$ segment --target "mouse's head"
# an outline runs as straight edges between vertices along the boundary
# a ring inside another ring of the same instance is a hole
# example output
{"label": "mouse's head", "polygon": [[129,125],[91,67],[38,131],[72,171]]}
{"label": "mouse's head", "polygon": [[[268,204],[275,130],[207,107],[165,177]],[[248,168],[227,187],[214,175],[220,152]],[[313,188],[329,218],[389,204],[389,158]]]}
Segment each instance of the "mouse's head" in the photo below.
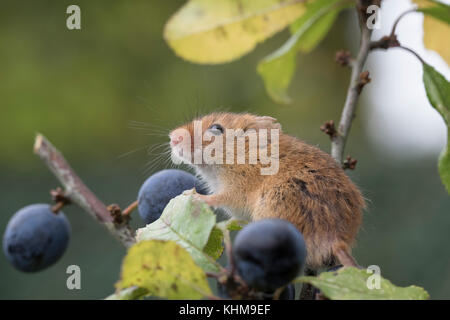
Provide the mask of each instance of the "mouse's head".
{"label": "mouse's head", "polygon": [[[213,113],[193,120],[169,133],[172,159],[175,163],[186,163],[197,168],[214,167],[226,167],[231,169],[237,166],[247,165],[259,165],[258,161],[265,155],[270,157],[274,156],[273,144],[278,142],[278,138],[281,133],[281,126],[275,118],[244,113],[240,114],[234,113]],[[266,166],[269,162],[265,160],[261,163]]]}

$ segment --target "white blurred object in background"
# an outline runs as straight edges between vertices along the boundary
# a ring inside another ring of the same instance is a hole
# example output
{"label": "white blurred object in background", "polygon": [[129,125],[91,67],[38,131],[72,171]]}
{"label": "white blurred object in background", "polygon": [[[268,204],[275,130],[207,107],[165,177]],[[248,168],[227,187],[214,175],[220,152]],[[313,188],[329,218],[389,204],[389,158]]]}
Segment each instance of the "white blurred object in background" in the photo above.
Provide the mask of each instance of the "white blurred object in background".
{"label": "white blurred object in background", "polygon": [[[368,99],[368,109],[363,111],[365,124],[370,138],[380,153],[389,158],[418,158],[427,155],[438,155],[446,143],[446,128],[442,118],[432,107],[428,101],[422,80],[422,67],[419,61],[411,54],[399,48],[394,48],[386,51],[380,50],[374,51],[369,55],[367,67],[371,74],[372,82],[365,88]],[[396,29],[399,41],[402,45],[413,49],[429,64],[433,66],[448,79],[450,78],[450,69],[442,58],[436,53],[425,48],[423,44],[423,15],[419,13],[410,13],[402,18]],[[384,0],[381,12],[381,28],[373,32],[372,40],[376,40],[390,33],[393,23],[401,13],[414,6],[410,0]],[[450,36],[442,41],[449,41]],[[450,0],[442,1],[449,4]]]}

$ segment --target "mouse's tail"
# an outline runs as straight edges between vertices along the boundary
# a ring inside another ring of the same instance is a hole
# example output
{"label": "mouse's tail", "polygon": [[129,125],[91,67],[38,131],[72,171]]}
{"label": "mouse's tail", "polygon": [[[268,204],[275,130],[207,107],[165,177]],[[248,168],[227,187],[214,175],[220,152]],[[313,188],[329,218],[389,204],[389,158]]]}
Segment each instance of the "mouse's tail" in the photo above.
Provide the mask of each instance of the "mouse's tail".
{"label": "mouse's tail", "polygon": [[356,261],[350,253],[350,249],[348,245],[344,242],[343,241],[339,241],[334,244],[333,244],[332,248],[334,256],[336,257],[343,266],[360,267],[357,263]]}

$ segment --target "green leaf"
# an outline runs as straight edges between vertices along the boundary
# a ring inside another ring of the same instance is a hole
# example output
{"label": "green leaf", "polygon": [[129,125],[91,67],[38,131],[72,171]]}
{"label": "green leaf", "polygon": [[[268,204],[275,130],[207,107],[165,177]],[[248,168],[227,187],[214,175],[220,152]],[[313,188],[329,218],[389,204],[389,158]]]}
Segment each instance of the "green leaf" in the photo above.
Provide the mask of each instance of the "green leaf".
{"label": "green leaf", "polygon": [[431,104],[442,116],[447,126],[447,147],[443,150],[439,159],[438,167],[441,179],[450,195],[450,84],[443,75],[438,72],[431,66],[423,62],[423,79],[428,99]]}
{"label": "green leaf", "polygon": [[[206,203],[195,200],[189,190],[183,194],[176,197],[169,202],[159,219],[143,228],[137,230],[136,240],[140,241],[153,239],[164,240],[174,240],[189,252],[196,263],[206,271],[219,271],[219,264],[215,262],[214,258],[204,251],[216,222],[216,216]],[[210,246],[206,249],[211,252]]]}
{"label": "green leaf", "polygon": [[327,34],[335,21],[340,11],[344,8],[354,6],[354,4],[339,4],[343,1],[337,0],[318,0],[307,4],[307,12],[291,24],[290,27],[291,34],[294,35],[302,28],[304,28],[308,25],[310,25],[303,33],[301,37],[301,41],[298,41],[297,46],[297,50],[304,53],[308,53],[315,49]]}
{"label": "green leaf", "polygon": [[[122,263],[121,280],[115,285],[119,290],[132,287],[136,287],[146,291],[146,295],[151,295],[169,299],[199,299],[212,294],[203,270],[196,265],[189,253],[174,241],[167,241],[151,240],[137,243],[130,248]],[[121,298],[130,298],[126,295]]]}
{"label": "green leaf", "polygon": [[258,72],[263,79],[266,90],[270,97],[276,102],[282,104],[287,104],[291,103],[291,99],[287,93],[287,89],[293,77],[296,66],[296,52],[292,49],[285,52],[276,51],[275,53],[265,58],[258,64],[257,69]]}
{"label": "green leaf", "polygon": [[447,124],[450,122],[450,84],[443,75],[438,72],[431,66],[423,62],[423,80],[428,98],[433,107],[442,115]]}
{"label": "green leaf", "polygon": [[243,226],[247,223],[247,221],[239,220],[233,218],[217,223],[213,228],[210,235],[209,239],[206,245],[202,251],[207,254],[216,260],[222,255],[224,249],[223,242],[224,234],[225,230],[236,231],[241,230]]}
{"label": "green leaf", "polygon": [[223,243],[222,245],[223,237],[223,233],[221,229],[215,226],[212,230],[210,234],[209,240],[203,250],[203,251],[214,259],[216,260],[222,255],[223,251]]}
{"label": "green leaf", "polygon": [[313,50],[326,35],[342,9],[348,6],[348,4],[342,5],[339,0],[318,0],[307,5],[307,12],[291,25],[291,29],[292,35],[286,43],[276,51],[263,59],[258,65],[257,70],[263,79],[267,91],[270,97],[275,101],[279,103],[288,104],[291,100],[287,93],[288,87],[293,77],[295,71],[297,54],[299,52],[307,53]]}
{"label": "green leaf", "polygon": [[351,267],[347,267],[338,270],[337,272],[323,272],[317,277],[305,276],[297,278],[294,282],[306,282],[318,288],[328,298],[334,300],[422,300],[429,299],[429,294],[422,288],[415,286],[404,287],[404,288],[395,286],[388,280],[381,277],[379,290],[378,288],[369,289],[367,284],[368,280],[373,274],[361,269]]}
{"label": "green leaf", "polygon": [[220,222],[216,224],[218,228],[219,228],[224,231],[224,230],[237,231],[241,230],[248,222],[248,221],[231,218],[232,219],[225,220]]}
{"label": "green leaf", "polygon": [[446,4],[437,1],[429,1],[435,4],[435,6],[432,6],[420,8],[417,11],[421,12],[432,17],[447,23],[448,24],[450,24],[450,6]]}
{"label": "green leaf", "polygon": [[177,55],[192,62],[207,64],[215,64],[228,62],[238,58],[254,49],[256,45],[283,29],[304,13],[304,0],[248,0],[244,1],[228,0],[190,0],[169,19],[164,30],[164,38]]}

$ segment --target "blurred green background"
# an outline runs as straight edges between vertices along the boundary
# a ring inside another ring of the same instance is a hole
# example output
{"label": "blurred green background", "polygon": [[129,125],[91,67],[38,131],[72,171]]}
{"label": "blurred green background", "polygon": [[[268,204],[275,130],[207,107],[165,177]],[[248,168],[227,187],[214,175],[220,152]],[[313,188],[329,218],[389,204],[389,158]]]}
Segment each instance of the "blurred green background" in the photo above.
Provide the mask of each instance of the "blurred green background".
{"label": "blurred green background", "polygon": [[[196,114],[214,110],[249,111],[278,118],[287,132],[329,151],[329,139],[318,129],[325,120],[339,119],[350,71],[334,63],[334,52],[344,47],[354,47],[357,38],[345,39],[344,32],[355,22],[351,14],[341,15],[336,25],[317,50],[299,59],[298,71],[291,89],[294,104],[288,107],[275,105],[267,96],[255,69],[258,60],[283,43],[289,34],[284,32],[258,47],[256,51],[233,63],[217,66],[199,66],[183,61],[174,55],[162,39],[163,24],[185,1],[57,1],[10,1],[2,4],[0,15],[0,200],[0,225],[2,232],[13,213],[27,204],[50,201],[49,190],[59,184],[32,151],[35,132],[42,132],[58,147],[85,181],[105,203],[117,203],[124,206],[136,199],[140,185],[151,173],[164,167],[164,159],[158,160],[159,149],[148,155],[148,147],[167,141],[166,132]],[[357,170],[349,174],[361,188],[370,203],[354,254],[361,265],[379,264],[383,276],[402,286],[413,284],[425,287],[434,299],[450,298],[450,251],[448,247],[450,224],[450,200],[439,180],[435,156],[425,156],[418,160],[386,161],[382,153],[376,153],[365,132],[361,117],[356,117],[346,152],[359,160]],[[100,299],[111,293],[120,273],[120,262],[126,251],[106,231],[81,210],[72,206],[65,209],[72,226],[71,243],[63,258],[51,268],[35,274],[27,274],[15,271],[0,254],[0,299]],[[81,7],[82,30],[69,31],[66,27],[66,7],[75,3]],[[72,264],[81,266],[81,290],[67,290],[66,285],[66,267]],[[129,121],[145,122],[152,126],[149,131],[136,129]],[[143,226],[139,216],[133,213],[133,227]],[[363,94],[360,113],[368,103]],[[136,149],[140,150],[123,157],[119,156]]]}

